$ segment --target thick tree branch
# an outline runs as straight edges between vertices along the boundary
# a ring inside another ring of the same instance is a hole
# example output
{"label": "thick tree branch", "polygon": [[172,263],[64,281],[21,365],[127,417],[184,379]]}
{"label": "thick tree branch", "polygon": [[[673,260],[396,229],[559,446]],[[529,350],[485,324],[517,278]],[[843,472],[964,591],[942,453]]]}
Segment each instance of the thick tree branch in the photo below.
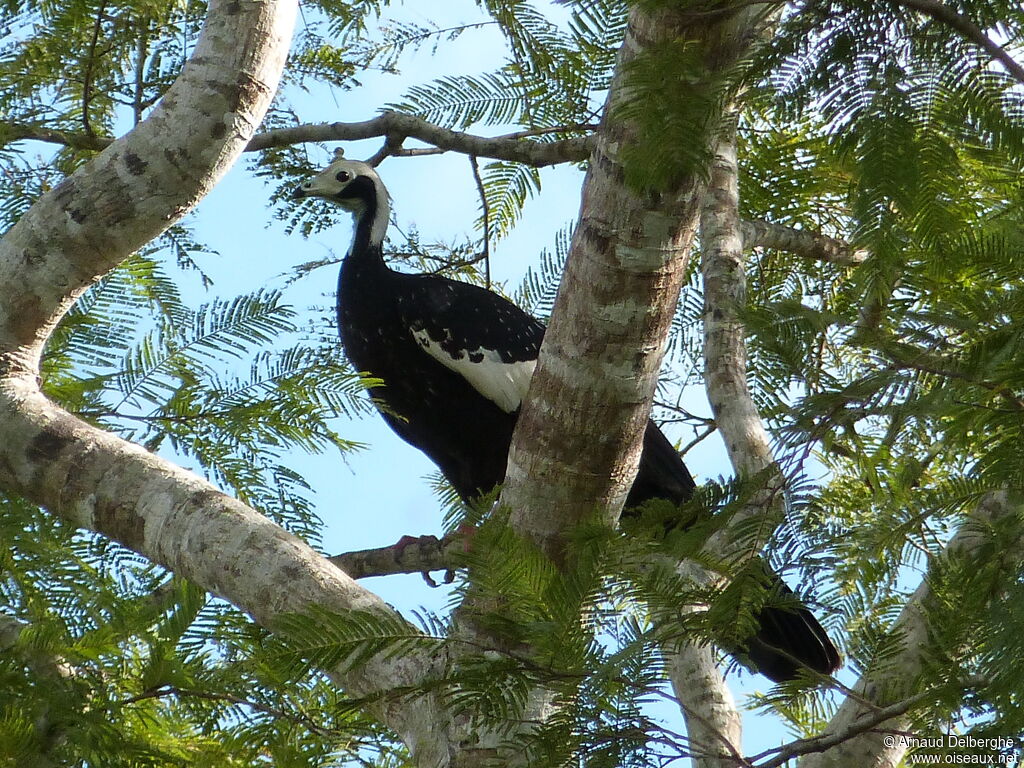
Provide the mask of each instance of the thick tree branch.
{"label": "thick tree branch", "polygon": [[712,646],[683,642],[664,648],[669,679],[683,714],[695,768],[735,768],[744,764],[742,753],[742,721],[726,682],[716,663]]}
{"label": "thick tree branch", "polygon": [[[276,89],[284,58],[282,45],[289,39],[294,6],[283,2],[221,3],[212,8],[194,55],[150,117],[43,196],[0,240],[0,285],[17,286],[0,308],[0,372],[35,372],[43,341],[78,295],[97,278],[168,227],[196,204],[230,167],[258,125]],[[243,39],[252,47],[235,46],[232,27],[245,23]]]}
{"label": "thick tree branch", "polygon": [[[388,111],[372,119],[356,123],[328,123],[273,130],[255,136],[246,149],[252,151],[307,142],[347,141],[377,137],[414,138],[446,151],[457,151],[464,154],[520,162],[535,166],[544,166],[567,162],[580,162],[589,156],[593,142],[590,137],[544,142],[526,141],[527,136],[539,135],[536,131],[521,132],[497,137],[483,137],[453,130],[432,124],[416,116]],[[566,126],[551,131],[593,130],[593,126]]]}
{"label": "thick tree branch", "polygon": [[[751,516],[764,516],[767,511],[780,509],[784,482],[772,452],[769,439],[747,383],[747,360],[745,330],[739,315],[746,302],[746,281],[743,239],[738,211],[739,195],[735,132],[734,125],[724,132],[717,146],[708,189],[701,217],[702,271],[705,295],[704,336],[705,384],[717,427],[721,433],[732,465],[738,477],[764,477],[763,488],[756,493],[746,509],[709,540],[706,548],[719,556],[733,559],[735,546],[730,540],[737,523]],[[763,543],[771,534],[775,525],[767,521],[760,537]],[[748,554],[753,556],[761,547],[747,544]]]}
{"label": "thick tree branch", "polygon": [[[444,128],[415,116],[389,111],[369,120],[352,123],[338,122],[301,125],[267,131],[254,136],[244,149],[248,152],[312,142],[349,141],[372,138],[386,137],[398,147],[404,139],[413,138],[426,142],[441,151],[456,151],[464,154],[524,163],[533,166],[545,166],[568,162],[581,162],[589,157],[593,144],[593,136],[545,142],[527,140],[532,137],[553,133],[594,131],[595,125],[572,125],[540,130],[521,131],[496,137],[485,137]],[[0,144],[29,139],[81,149],[103,150],[113,142],[114,138],[50,129],[39,125],[0,123]],[[397,150],[393,153],[416,152],[420,150]]]}
{"label": "thick tree branch", "polygon": [[[701,216],[702,271],[705,295],[704,336],[705,383],[716,424],[721,432],[733,466],[740,476],[756,475],[775,465],[768,437],[747,384],[746,343],[740,313],[746,302],[746,281],[744,251],[752,243],[741,235],[741,224],[738,213],[738,172],[734,133],[730,132],[717,146],[709,186]],[[769,232],[769,227],[758,227],[761,233]]]}
{"label": "thick tree branch", "polygon": [[[745,517],[777,504],[782,497],[774,491],[777,475],[767,436],[746,383],[746,348],[739,313],[745,299],[744,243],[738,211],[738,179],[735,136],[735,110],[731,110],[717,142],[708,185],[700,215],[700,233],[705,294],[705,380],[717,427],[721,430],[737,475],[746,476],[768,473],[768,487],[756,495]],[[741,721],[710,647],[684,643],[665,650],[673,686],[680,701],[691,739],[702,746],[705,754],[694,762],[697,768],[729,768],[748,764],[741,756]],[[697,585],[718,582],[721,577],[690,561],[677,564],[676,571]],[[732,559],[734,547],[727,528],[706,542],[705,548],[719,559]],[[707,722],[691,714],[695,709],[708,718]]]}
{"label": "thick tree branch", "polygon": [[758,247],[765,247],[793,253],[802,257],[819,260],[846,266],[855,266],[861,264],[868,256],[868,252],[863,250],[853,250],[847,243],[829,236],[759,220],[743,220],[741,226],[743,249],[748,250]]}
{"label": "thick tree branch", "polygon": [[634,93],[628,69],[643,53],[673,40],[700,41],[708,81],[720,76],[751,43],[755,23],[745,15],[711,21],[693,20],[677,9],[651,10],[634,6],[605,107],[606,120],[599,131],[584,184],[582,206],[551,320],[512,443],[502,501],[513,511],[512,524],[558,560],[565,531],[598,511],[610,523],[617,518],[638,466],[641,439],[648,417],[651,399],[694,234],[704,184],[702,168],[679,174],[665,189],[643,193],[626,184],[626,148],[646,138],[638,118],[625,119],[617,110]]}

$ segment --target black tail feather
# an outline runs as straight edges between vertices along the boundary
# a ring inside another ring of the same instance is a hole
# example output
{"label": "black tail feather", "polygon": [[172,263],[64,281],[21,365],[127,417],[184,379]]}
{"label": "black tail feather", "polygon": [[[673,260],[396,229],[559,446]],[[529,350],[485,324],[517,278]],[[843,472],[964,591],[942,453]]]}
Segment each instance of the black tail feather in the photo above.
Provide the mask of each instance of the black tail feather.
{"label": "black tail feather", "polygon": [[756,670],[776,683],[795,679],[800,672],[809,669],[825,675],[834,673],[841,665],[840,654],[823,628],[808,609],[797,603],[795,594],[777,577],[773,577],[773,590],[781,599],[761,609],[756,616],[759,626],[757,634],[747,643],[746,654]]}
{"label": "black tail feather", "polygon": [[[791,589],[761,561],[764,568],[764,582],[769,592],[769,602],[756,615],[758,631],[738,649],[732,648],[746,658],[754,669],[776,683],[791,680],[807,669],[826,675],[835,672],[841,665],[841,656],[824,629]],[[626,512],[650,499],[664,499],[678,505],[692,497],[695,483],[678,453],[652,420],[647,425],[639,470],[626,503]],[[672,520],[672,526],[680,521]]]}

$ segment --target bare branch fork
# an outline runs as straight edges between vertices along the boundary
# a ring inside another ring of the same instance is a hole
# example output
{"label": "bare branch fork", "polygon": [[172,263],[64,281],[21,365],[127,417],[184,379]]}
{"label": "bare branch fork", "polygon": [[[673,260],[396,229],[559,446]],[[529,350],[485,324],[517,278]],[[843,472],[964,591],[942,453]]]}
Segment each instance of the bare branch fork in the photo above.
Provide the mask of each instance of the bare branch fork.
{"label": "bare branch fork", "polygon": [[[482,157],[522,163],[536,167],[583,161],[589,157],[594,145],[596,125],[588,124],[562,126],[515,132],[495,137],[486,137],[448,129],[415,116],[389,111],[367,121],[309,124],[271,130],[255,135],[243,150],[249,152],[310,142],[348,141],[384,137],[385,143],[367,162],[376,166],[388,157],[417,156],[455,151],[473,158]],[[760,220],[742,221],[742,236],[745,249],[765,247],[793,253],[802,257],[850,266],[862,263],[868,255],[866,251],[855,250],[841,240],[821,234]],[[20,140],[34,140],[87,150],[102,150],[113,142],[114,138],[50,129],[42,126],[0,123],[0,145]],[[555,132],[585,132],[584,136],[550,142],[529,141],[528,138]],[[427,148],[404,148],[403,141],[412,137],[433,146]]]}
{"label": "bare branch fork", "polygon": [[[359,122],[338,122],[300,125],[268,131],[255,135],[243,150],[249,152],[312,142],[348,141],[381,137],[386,137],[391,148],[385,154],[399,154],[402,142],[408,138],[418,139],[442,151],[456,151],[469,155],[520,162],[537,167],[568,162],[581,162],[589,157],[594,141],[592,133],[597,126],[590,124],[561,126],[513,133],[495,137],[483,137],[438,126],[413,115],[387,111],[372,119]],[[113,138],[51,129],[35,125],[0,123],[0,143],[29,139],[81,149],[102,150],[114,142]],[[530,137],[553,133],[567,133],[584,132],[586,136],[549,142],[528,141]]]}

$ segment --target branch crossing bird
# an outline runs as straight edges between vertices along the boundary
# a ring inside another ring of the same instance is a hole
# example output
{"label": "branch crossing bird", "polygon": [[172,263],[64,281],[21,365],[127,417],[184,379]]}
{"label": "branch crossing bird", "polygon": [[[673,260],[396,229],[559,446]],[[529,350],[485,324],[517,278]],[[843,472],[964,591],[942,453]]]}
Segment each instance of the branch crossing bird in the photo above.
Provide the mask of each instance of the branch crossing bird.
{"label": "branch crossing bird", "polygon": [[[504,480],[508,452],[518,413],[535,367],[545,329],[543,324],[503,297],[480,287],[436,275],[399,273],[386,266],[382,250],[390,214],[389,194],[375,170],[369,164],[345,159],[339,150],[326,170],[296,188],[294,198],[321,197],[352,213],[356,222],[353,243],[341,266],[337,296],[338,325],[345,352],[354,368],[384,382],[369,391],[388,425],[402,438],[428,455],[463,499],[469,501],[488,493]],[[825,631],[806,608],[768,604],[756,616],[760,628],[743,650],[755,669],[775,681],[792,679],[803,665],[826,675],[838,669],[841,658]],[[690,498],[696,486],[683,461],[652,420],[647,425],[639,471],[627,499],[627,509],[650,499],[665,499],[678,505]],[[774,575],[773,582],[784,602],[794,594]]]}

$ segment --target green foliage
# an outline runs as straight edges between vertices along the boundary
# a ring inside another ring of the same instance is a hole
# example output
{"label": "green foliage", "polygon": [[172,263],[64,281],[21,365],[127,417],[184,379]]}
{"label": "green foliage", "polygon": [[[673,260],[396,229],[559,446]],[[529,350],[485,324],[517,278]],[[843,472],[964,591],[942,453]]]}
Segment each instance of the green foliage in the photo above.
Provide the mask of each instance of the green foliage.
{"label": "green foliage", "polygon": [[[320,348],[286,343],[297,333],[293,309],[283,303],[280,293],[263,291],[226,301],[216,300],[192,310],[182,302],[177,286],[159,262],[138,254],[88,290],[52,338],[44,366],[44,391],[80,415],[153,450],[167,447],[183,458],[194,459],[208,477],[275,520],[316,541],[318,521],[311,502],[311,490],[299,472],[288,464],[290,451],[322,452],[330,447],[345,451],[358,446],[338,434],[331,421],[363,412],[370,406],[361,395],[365,382],[347,369],[335,341]],[[155,326],[141,332],[155,318]]]}
{"label": "green foliage", "polygon": [[536,317],[545,318],[549,316],[553,308],[566,257],[569,249],[572,230],[570,225],[556,232],[553,250],[545,250],[541,252],[538,266],[528,268],[521,284],[514,296],[515,303]]}
{"label": "green foliage", "polygon": [[[0,561],[0,619],[26,622],[14,645],[0,663],[0,763],[139,766],[250,765],[269,753],[279,765],[325,765],[367,750],[391,756],[394,745],[372,724],[351,711],[336,714],[338,693],[327,681],[313,676],[282,687],[282,670],[263,660],[265,637],[236,611],[111,542],[79,533],[38,508],[5,498],[0,523],[6,553]],[[170,234],[176,246],[135,255],[88,290],[51,338],[43,368],[43,390],[74,413],[154,449],[171,450],[256,509],[316,542],[320,532],[311,489],[292,463],[294,450],[352,449],[331,423],[368,407],[361,394],[363,382],[344,367],[336,347],[282,344],[297,333],[293,312],[277,293],[266,291],[192,308],[183,301],[166,261],[174,262],[190,239],[181,229]]]}
{"label": "green foliage", "polygon": [[640,191],[662,191],[688,173],[706,177],[710,159],[710,140],[718,126],[716,116],[720,115],[729,91],[723,78],[707,69],[705,47],[698,41],[672,40],[645,50],[643,55],[632,61],[627,69],[629,88],[624,99],[616,104],[612,114],[618,119],[638,125],[638,134],[621,148],[627,183]]}
{"label": "green foliage", "polygon": [[0,516],[0,532],[10,545],[0,561],[0,601],[4,619],[16,613],[24,622],[12,642],[4,630],[0,660],[0,763],[6,765],[249,766],[272,754],[276,765],[326,765],[360,752],[389,755],[394,748],[373,723],[340,706],[337,691],[320,678],[305,678],[284,689],[285,674],[274,656],[265,652],[266,636],[234,609],[181,580],[171,578],[119,546],[82,535],[45,512],[15,501],[5,501]]}
{"label": "green foliage", "polygon": [[[315,766],[365,758],[400,765],[404,755],[373,721],[338,706],[338,690],[317,675],[291,681],[263,655],[267,637],[237,610],[174,578],[118,544],[82,533],[16,498],[0,499],[0,625],[0,766]],[[366,410],[363,381],[346,367],[335,340],[314,345],[302,338],[305,322],[276,290],[197,303],[191,285],[213,287],[205,268],[211,254],[185,224],[173,227],[85,291],[49,340],[42,366],[42,387],[49,397],[83,418],[194,468],[240,499],[315,543],[321,533],[314,495],[296,461],[296,452],[348,451],[356,446],[338,431],[338,420]],[[176,77],[195,40],[205,7],[202,3],[75,2],[0,9],[0,25],[11,36],[0,40],[0,133],[1,231],[10,228],[33,201],[89,157],[90,151],[74,148],[40,154],[18,140],[21,128],[64,131],[81,136],[117,133],[146,113]],[[339,81],[352,63],[319,59],[307,75]],[[371,7],[344,4],[352,24]]]}
{"label": "green foliage", "polygon": [[[488,214],[496,224],[492,228],[492,237],[499,238],[509,233],[518,221],[526,201],[541,188],[541,178],[538,169],[524,164],[496,161],[487,165],[482,173],[484,192],[488,205]],[[479,222],[479,229],[483,227],[482,216]]]}
{"label": "green foliage", "polygon": [[[940,558],[942,547],[972,509],[993,489],[1020,489],[1020,323],[1017,289],[1021,267],[1020,176],[1023,131],[1020,86],[985,61],[978,49],[935,21],[895,5],[886,8],[854,2],[810,8],[789,17],[755,66],[764,74],[741,129],[743,215],[839,235],[871,253],[868,261],[852,270],[769,251],[756,254],[748,273],[749,305],[743,316],[750,335],[750,382],[758,403],[795,471],[805,464],[809,445],[823,462],[821,486],[807,497],[804,511],[781,528],[785,560],[799,563],[811,575],[830,573],[832,582],[819,592],[850,631],[847,651],[855,671],[884,668],[904,646],[890,626],[926,568],[934,591],[933,632],[921,677],[894,697],[927,690],[933,698],[915,716],[922,729],[961,715],[987,732],[1018,733],[1024,720],[986,683],[965,693],[965,680],[994,680],[1024,660],[1011,636],[1024,630],[1011,614],[1001,610],[996,620],[987,606],[994,595],[1013,594],[1021,566],[1002,559],[997,541],[1016,541],[1019,523],[994,536],[969,567]],[[817,708],[788,710],[778,698],[759,703],[787,714],[802,733],[822,717]],[[1020,9],[972,6],[969,14],[977,23],[993,13],[1019,31]]]}
{"label": "green foliage", "polygon": [[89,136],[110,133],[125,106],[134,114],[135,121],[156,102],[177,74],[197,35],[206,4],[189,0],[176,3],[80,0],[68,3],[33,3],[0,9],[0,21],[7,35],[0,57],[0,115],[9,123],[44,125],[50,129],[82,131]]}

